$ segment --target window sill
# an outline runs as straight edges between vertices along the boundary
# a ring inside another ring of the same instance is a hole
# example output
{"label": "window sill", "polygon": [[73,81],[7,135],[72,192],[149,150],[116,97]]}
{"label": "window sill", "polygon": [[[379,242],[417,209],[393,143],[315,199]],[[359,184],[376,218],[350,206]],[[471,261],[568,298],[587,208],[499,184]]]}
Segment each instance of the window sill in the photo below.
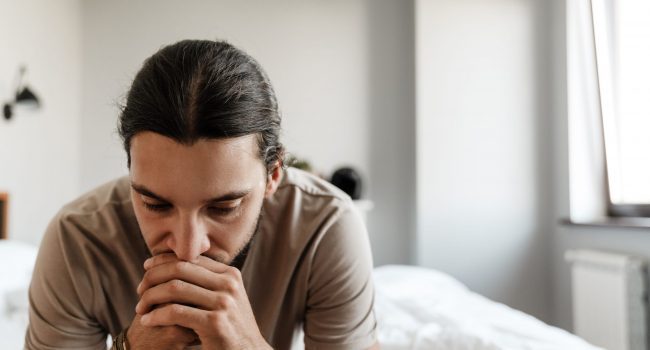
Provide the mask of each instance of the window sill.
{"label": "window sill", "polygon": [[561,224],[568,226],[578,226],[599,227],[622,228],[650,229],[650,217],[603,217],[598,219],[580,221],[576,221],[569,219],[565,219],[561,220]]}

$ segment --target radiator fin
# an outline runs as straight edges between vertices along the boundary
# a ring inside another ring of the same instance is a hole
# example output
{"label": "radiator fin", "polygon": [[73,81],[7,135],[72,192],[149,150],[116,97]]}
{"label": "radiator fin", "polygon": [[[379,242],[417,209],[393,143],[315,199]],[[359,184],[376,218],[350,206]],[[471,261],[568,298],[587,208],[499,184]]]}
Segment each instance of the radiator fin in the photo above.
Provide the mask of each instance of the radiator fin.
{"label": "radiator fin", "polygon": [[571,270],[574,332],[579,336],[596,345],[609,350],[646,350],[647,339],[646,334],[646,294],[645,263],[641,259],[625,255],[593,250],[570,250],[565,253],[565,257],[572,265]]}

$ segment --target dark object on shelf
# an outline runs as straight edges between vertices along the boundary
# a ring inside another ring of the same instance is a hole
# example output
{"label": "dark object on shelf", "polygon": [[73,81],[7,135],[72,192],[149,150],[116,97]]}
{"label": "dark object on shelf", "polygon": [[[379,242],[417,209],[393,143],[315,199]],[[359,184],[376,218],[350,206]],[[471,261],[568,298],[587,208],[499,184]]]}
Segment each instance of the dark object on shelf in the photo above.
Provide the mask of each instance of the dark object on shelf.
{"label": "dark object on shelf", "polygon": [[362,181],[361,177],[357,171],[352,168],[348,167],[337,169],[333,174],[330,182],[342,190],[350,196],[354,200],[360,199],[362,190]]}
{"label": "dark object on shelf", "polygon": [[16,87],[14,99],[9,101],[4,104],[3,109],[3,114],[5,119],[8,120],[12,118],[13,114],[13,107],[18,104],[32,107],[37,108],[40,106],[40,102],[37,96],[32,92],[30,88],[23,84],[23,77],[26,71],[26,67],[21,67],[19,72],[18,81]]}

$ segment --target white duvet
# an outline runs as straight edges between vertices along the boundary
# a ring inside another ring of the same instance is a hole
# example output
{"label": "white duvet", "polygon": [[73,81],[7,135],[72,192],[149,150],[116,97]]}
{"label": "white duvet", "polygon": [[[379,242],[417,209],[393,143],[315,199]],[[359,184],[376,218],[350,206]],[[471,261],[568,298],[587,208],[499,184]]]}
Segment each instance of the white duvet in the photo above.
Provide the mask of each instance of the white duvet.
{"label": "white duvet", "polygon": [[458,281],[447,275],[434,270],[416,267],[402,266],[384,266],[376,269],[374,274],[376,291],[375,307],[378,320],[379,340],[383,350],[471,350],[508,350],[512,349],[549,350],[593,350],[600,349],[565,331],[548,325],[531,316],[490,300],[471,291]]}
{"label": "white duvet", "polygon": [[[376,291],[375,307],[378,320],[378,335],[382,350],[470,350],[520,349],[541,350],[594,350],[598,349],[567,332],[547,325],[537,319],[471,292],[461,283],[449,276],[431,269],[406,266],[386,266],[375,269],[374,276]],[[17,242],[0,241],[0,336],[2,349],[22,349],[24,336],[28,320],[27,290],[37,251],[36,247]]]}
{"label": "white duvet", "polygon": [[37,254],[37,247],[28,244],[10,240],[0,240],[0,342],[2,349],[12,350],[23,349],[25,331],[28,323],[28,300],[27,291],[31,279],[31,275]]}

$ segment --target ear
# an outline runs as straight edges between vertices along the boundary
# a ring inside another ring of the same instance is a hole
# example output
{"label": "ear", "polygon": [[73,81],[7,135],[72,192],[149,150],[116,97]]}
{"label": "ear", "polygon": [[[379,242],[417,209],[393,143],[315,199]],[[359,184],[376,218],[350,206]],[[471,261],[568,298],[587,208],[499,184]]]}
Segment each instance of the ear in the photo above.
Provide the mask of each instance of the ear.
{"label": "ear", "polygon": [[272,172],[267,175],[267,182],[264,197],[267,198],[271,197],[276,191],[282,179],[283,175],[283,170],[281,166],[279,161],[275,163]]}

